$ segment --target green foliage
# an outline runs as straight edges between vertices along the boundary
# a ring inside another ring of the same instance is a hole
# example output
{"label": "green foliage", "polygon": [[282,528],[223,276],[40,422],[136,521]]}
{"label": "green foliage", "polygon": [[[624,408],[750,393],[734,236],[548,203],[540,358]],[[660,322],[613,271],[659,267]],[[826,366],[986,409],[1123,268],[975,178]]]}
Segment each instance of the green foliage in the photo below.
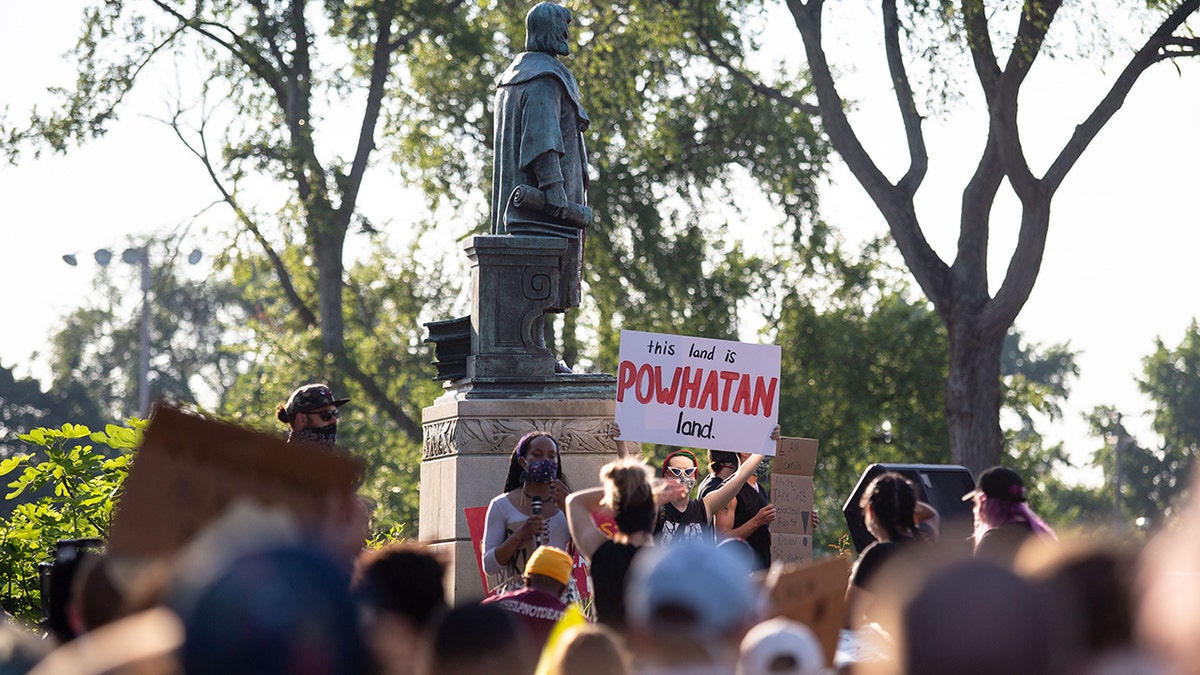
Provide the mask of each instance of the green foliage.
{"label": "green foliage", "polygon": [[0,600],[6,610],[19,619],[32,623],[41,617],[37,563],[45,559],[58,540],[66,538],[103,537],[106,532],[135,448],[141,443],[145,421],[130,418],[126,426],[108,425],[103,432],[93,432],[86,426],[68,423],[58,428],[35,428],[19,438],[35,448],[35,452],[15,455],[0,461],[0,476],[11,476],[5,499],[11,502],[24,494],[36,494],[36,499],[16,506],[0,530],[0,573],[4,580]]}

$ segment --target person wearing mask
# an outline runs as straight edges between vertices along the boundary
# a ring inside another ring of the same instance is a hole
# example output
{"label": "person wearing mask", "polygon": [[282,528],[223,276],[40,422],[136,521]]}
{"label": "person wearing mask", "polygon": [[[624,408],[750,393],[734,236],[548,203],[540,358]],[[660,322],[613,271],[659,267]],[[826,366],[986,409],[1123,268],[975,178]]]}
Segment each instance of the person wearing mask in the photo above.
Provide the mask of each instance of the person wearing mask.
{"label": "person wearing mask", "polygon": [[277,419],[289,427],[288,442],[302,441],[321,445],[332,446],[336,444],[337,425],[340,407],[349,402],[349,398],[335,399],[328,385],[315,383],[302,386],[292,392],[287,401],[277,406],[276,415]]}
{"label": "person wearing mask", "polygon": [[489,589],[493,592],[505,592],[522,587],[525,568],[534,550],[541,544],[567,550],[571,542],[565,511],[566,499],[570,491],[563,474],[559,445],[552,435],[543,431],[533,431],[518,440],[512,453],[502,493],[490,502],[486,513],[483,546],[483,564],[485,573],[489,575]]}
{"label": "person wearing mask", "polygon": [[[719,538],[743,539],[755,553],[756,569],[765,569],[771,564],[769,523],[776,518],[776,509],[764,496],[757,486],[747,482],[740,487],[735,497],[725,508],[725,512],[716,512],[714,520],[715,529]],[[710,449],[710,474],[701,485],[699,491],[701,498],[720,488],[722,484],[736,474],[741,464],[738,453]],[[732,510],[732,520],[728,518],[728,510]],[[777,437],[778,432],[774,431],[772,437]]]}
{"label": "person wearing mask", "polygon": [[[682,484],[687,490],[682,495],[659,508],[654,533],[658,544],[665,545],[674,542],[703,540],[712,543],[714,539],[712,520],[735,496],[738,492],[754,475],[764,456],[757,454],[749,455],[734,474],[717,488],[696,499],[689,498],[698,481],[699,466],[695,455],[686,450],[676,450],[667,455],[662,464],[661,478]],[[619,457],[630,457],[632,442],[619,440],[620,428],[614,423],[609,426],[608,436],[616,442]],[[780,429],[776,425],[771,434],[771,440],[778,440]]]}

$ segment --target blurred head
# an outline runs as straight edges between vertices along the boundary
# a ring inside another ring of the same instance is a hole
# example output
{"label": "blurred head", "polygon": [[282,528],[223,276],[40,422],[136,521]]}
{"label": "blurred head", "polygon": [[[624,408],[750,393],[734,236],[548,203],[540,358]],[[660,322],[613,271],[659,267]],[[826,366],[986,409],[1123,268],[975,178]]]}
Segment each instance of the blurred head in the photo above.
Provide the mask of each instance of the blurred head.
{"label": "blurred head", "polygon": [[747,633],[741,644],[737,675],[818,675],[823,672],[826,660],[821,646],[813,632],[806,625],[781,617],[768,620],[757,625]]}
{"label": "blurred head", "polygon": [[1033,586],[1009,570],[981,559],[965,559],[948,564],[934,573],[930,573],[900,609],[900,672],[909,675],[1014,675],[1041,675],[1053,672],[1054,649],[1049,622],[1041,599]]}
{"label": "blurred head", "polygon": [[636,650],[647,659],[665,664],[706,663],[735,663],[739,644],[747,630],[758,620],[761,609],[759,590],[750,576],[754,568],[753,557],[744,550],[734,547],[717,547],[707,543],[689,542],[644,550],[634,560],[626,593],[627,618]]}
{"label": "blurred head", "polygon": [[336,563],[313,547],[288,546],[255,552],[234,559],[210,578],[183,578],[170,603],[184,624],[185,638],[180,661],[189,675],[224,674],[346,673],[363,672],[367,665],[367,655],[358,630],[358,612],[349,591],[349,579]]}
{"label": "blurred head", "polygon": [[561,454],[558,442],[552,435],[544,431],[533,431],[521,437],[516,444],[512,453],[503,491],[508,492],[529,481],[537,483],[546,483],[557,480],[567,483],[562,470]]}
{"label": "blurred head", "polygon": [[602,624],[582,624],[567,629],[559,639],[554,648],[551,665],[549,671],[550,675],[625,675],[632,672],[628,655],[622,647],[620,639],[613,630]]}
{"label": "blurred head", "polygon": [[510,613],[495,605],[468,604],[455,607],[448,612],[437,626],[433,639],[429,672],[441,675],[476,675],[482,673],[490,675],[528,675],[535,666],[524,632]]}
{"label": "blurred head", "polygon": [[600,480],[606,492],[601,504],[612,510],[615,521],[622,535],[628,536],[638,532],[652,533],[657,515],[657,505],[651,482],[650,468],[639,459],[627,458],[610,462],[600,469]]}
{"label": "blurred head", "polygon": [[423,657],[432,628],[446,610],[444,583],[446,565],[428,547],[419,544],[393,543],[382,548],[365,550],[356,558],[351,587],[362,610],[363,633],[380,673],[397,674],[414,672],[418,657]]}
{"label": "blurred head", "polygon": [[1034,532],[1052,539],[1056,538],[1054,531],[1031,510],[1027,503],[1027,490],[1019,474],[1013,470],[1005,467],[997,466],[986,470],[981,474],[976,489],[964,495],[963,500],[974,500],[975,538],[977,543],[987,530],[1014,522],[1027,522]]}
{"label": "blurred head", "polygon": [[571,12],[561,5],[550,2],[543,2],[536,5],[526,14],[526,34],[525,50],[531,52],[542,52],[557,56],[561,56],[570,54],[569,26],[572,21]]}
{"label": "blurred head", "polygon": [[894,541],[916,534],[914,515],[917,500],[914,486],[908,479],[897,473],[887,472],[877,477],[871,482],[862,496],[860,503],[867,528],[875,538],[881,541]]}
{"label": "blurred head", "polygon": [[709,450],[709,472],[713,474],[717,474],[724,470],[736,470],[739,465],[739,461],[738,454],[733,452],[717,450]]}

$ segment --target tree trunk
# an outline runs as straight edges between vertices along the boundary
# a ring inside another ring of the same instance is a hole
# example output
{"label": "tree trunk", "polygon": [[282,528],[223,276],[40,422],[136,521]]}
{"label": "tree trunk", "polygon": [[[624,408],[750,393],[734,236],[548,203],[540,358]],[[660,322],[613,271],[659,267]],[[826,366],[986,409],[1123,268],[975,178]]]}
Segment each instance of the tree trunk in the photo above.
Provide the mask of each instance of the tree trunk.
{"label": "tree trunk", "polygon": [[945,393],[945,405],[950,433],[953,460],[967,468],[976,476],[985,469],[1000,464],[1003,456],[1003,436],[999,422],[1000,396],[1000,361],[1004,339],[1004,330],[985,335],[980,329],[977,315],[958,316],[948,322],[949,344],[949,365]]}
{"label": "tree trunk", "polygon": [[332,231],[337,227],[331,223],[314,227],[313,248],[318,270],[318,313],[322,347],[325,354],[340,356],[344,351],[343,278],[343,260],[344,234]]}

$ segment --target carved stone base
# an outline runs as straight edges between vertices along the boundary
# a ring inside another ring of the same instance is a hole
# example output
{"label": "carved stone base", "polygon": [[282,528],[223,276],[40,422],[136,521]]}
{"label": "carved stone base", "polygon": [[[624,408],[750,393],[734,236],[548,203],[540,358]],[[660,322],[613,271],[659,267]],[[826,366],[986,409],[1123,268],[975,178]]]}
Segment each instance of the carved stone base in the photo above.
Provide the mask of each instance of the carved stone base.
{"label": "carved stone base", "polygon": [[616,445],[603,434],[613,417],[615,404],[611,389],[607,396],[590,399],[493,399],[441,400],[423,411],[424,441],[420,480],[419,539],[439,550],[452,564],[452,578],[448,588],[451,600],[482,597],[484,593],[464,512],[468,507],[484,507],[502,491],[511,452],[519,438],[533,429],[552,433],[561,446],[563,470],[573,490],[597,485],[599,468],[616,457]]}

